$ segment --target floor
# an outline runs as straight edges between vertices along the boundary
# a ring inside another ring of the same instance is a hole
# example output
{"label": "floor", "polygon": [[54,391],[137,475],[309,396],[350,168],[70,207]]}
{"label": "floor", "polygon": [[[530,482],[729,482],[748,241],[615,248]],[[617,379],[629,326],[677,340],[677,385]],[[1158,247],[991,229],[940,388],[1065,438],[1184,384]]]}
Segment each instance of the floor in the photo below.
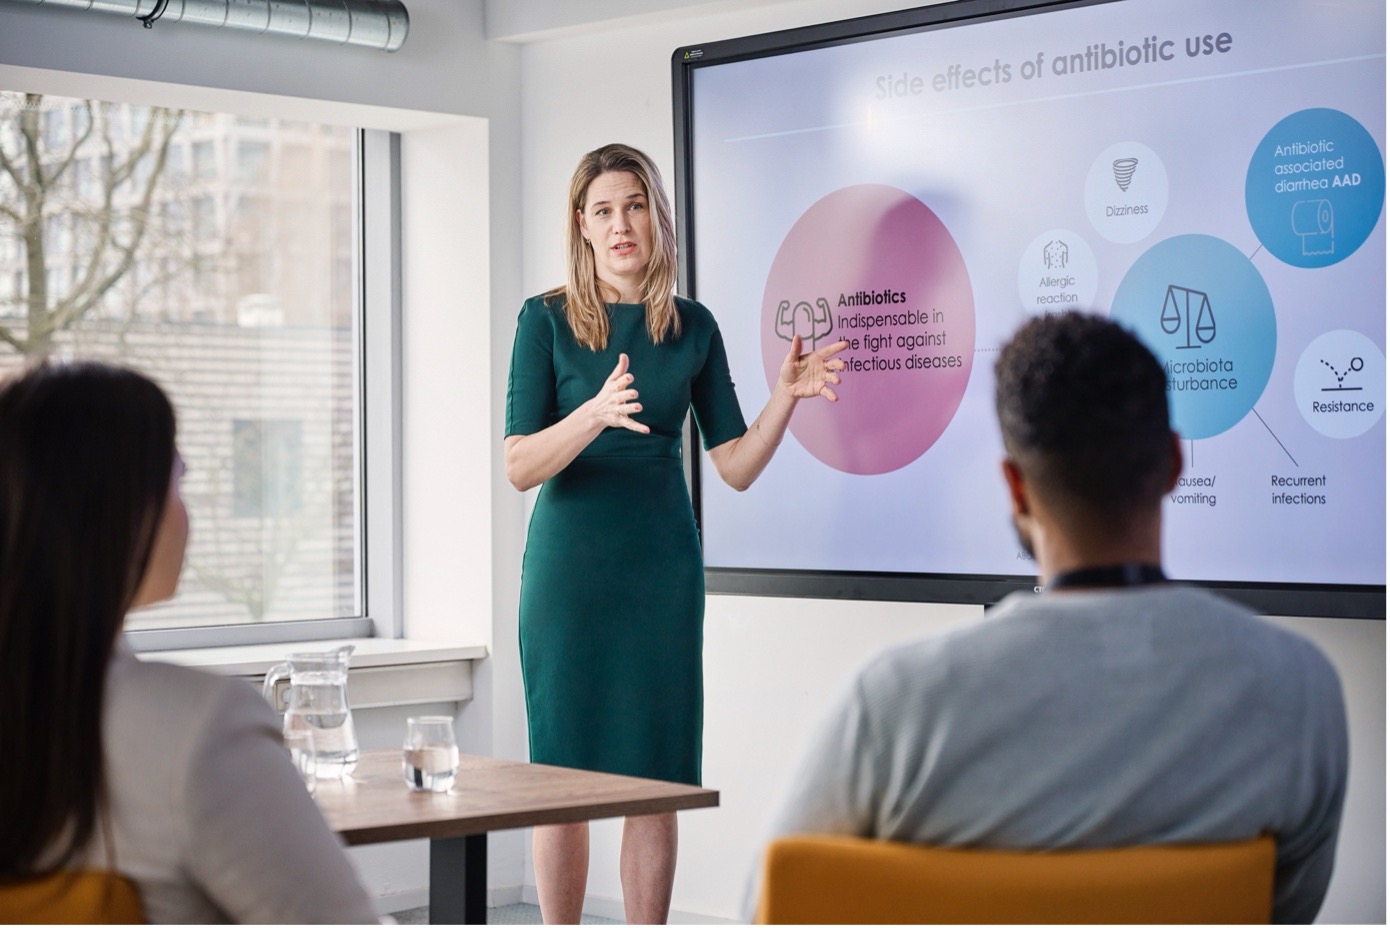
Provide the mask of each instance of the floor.
{"label": "floor", "polygon": [[[529,925],[538,925],[543,924],[538,906],[521,903],[511,905],[489,908],[487,914],[488,924]],[[428,907],[420,907],[391,914],[399,925],[428,925]],[[594,916],[584,915],[580,924],[604,925],[621,924],[619,922]]]}

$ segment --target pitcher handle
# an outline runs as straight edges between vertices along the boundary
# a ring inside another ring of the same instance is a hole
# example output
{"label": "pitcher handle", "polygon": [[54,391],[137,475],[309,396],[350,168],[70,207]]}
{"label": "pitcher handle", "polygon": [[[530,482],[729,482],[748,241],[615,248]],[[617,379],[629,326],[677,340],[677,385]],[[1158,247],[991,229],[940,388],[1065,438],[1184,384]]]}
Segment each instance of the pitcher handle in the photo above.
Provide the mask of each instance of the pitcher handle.
{"label": "pitcher handle", "polygon": [[275,685],[281,680],[290,677],[290,666],[287,662],[272,666],[265,675],[263,687],[263,696],[278,712],[278,708],[275,698]]}

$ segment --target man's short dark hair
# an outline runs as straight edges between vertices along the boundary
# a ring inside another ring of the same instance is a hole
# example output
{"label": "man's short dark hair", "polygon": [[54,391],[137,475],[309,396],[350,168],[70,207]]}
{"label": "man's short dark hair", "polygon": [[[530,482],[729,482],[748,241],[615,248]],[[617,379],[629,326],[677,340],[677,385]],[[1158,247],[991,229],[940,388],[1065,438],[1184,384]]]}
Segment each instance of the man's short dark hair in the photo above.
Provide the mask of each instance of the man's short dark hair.
{"label": "man's short dark hair", "polygon": [[1070,312],[1033,319],[1017,331],[995,362],[996,408],[1007,454],[1046,499],[1084,510],[1092,517],[1118,517],[1159,503],[1171,476],[1171,435],[1165,373],[1155,357],[1136,337],[1116,323],[1096,315]]}

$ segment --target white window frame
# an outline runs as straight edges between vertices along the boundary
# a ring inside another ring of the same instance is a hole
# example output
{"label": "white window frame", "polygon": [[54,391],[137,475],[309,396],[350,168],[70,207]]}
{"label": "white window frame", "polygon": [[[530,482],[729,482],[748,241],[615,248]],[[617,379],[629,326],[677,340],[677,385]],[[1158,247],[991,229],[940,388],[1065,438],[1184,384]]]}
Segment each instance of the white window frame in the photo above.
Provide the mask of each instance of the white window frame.
{"label": "white window frame", "polygon": [[401,459],[402,392],[401,285],[401,137],[395,132],[365,129],[359,131],[358,185],[359,204],[357,245],[362,258],[358,285],[360,317],[358,354],[362,402],[358,411],[361,450],[356,478],[361,526],[358,536],[364,615],[355,617],[128,631],[125,637],[134,651],[147,652],[352,638],[403,638],[402,603],[402,512]]}

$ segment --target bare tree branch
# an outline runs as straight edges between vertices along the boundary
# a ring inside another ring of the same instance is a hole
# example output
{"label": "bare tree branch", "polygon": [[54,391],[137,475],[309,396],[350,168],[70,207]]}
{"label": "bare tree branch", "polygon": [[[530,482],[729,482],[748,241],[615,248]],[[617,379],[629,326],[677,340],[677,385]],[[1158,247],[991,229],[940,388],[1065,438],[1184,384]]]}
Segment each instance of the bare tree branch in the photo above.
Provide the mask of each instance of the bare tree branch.
{"label": "bare tree branch", "polygon": [[22,353],[27,354],[27,347],[26,340],[20,339],[15,335],[10,327],[0,324],[0,340],[15,348]]}
{"label": "bare tree branch", "polygon": [[0,166],[11,179],[17,187],[23,185],[24,181],[17,169],[11,160],[3,145],[0,145]]}
{"label": "bare tree branch", "polygon": [[[26,184],[26,179],[15,164],[10,155],[4,148],[3,144],[0,144],[0,165],[18,188]],[[22,115],[28,105],[26,97],[24,102],[16,103],[16,112]],[[12,99],[20,95],[0,93],[0,99],[7,98]],[[16,159],[24,153],[20,152],[15,155]],[[16,126],[20,120],[16,119]],[[0,138],[1,143],[4,138]]]}
{"label": "bare tree branch", "polygon": [[49,185],[56,185],[72,165],[80,149],[91,135],[94,130],[95,120],[92,112],[91,101],[83,101],[83,111],[86,117],[86,127],[80,136],[71,143],[66,154],[48,179]]}
{"label": "bare tree branch", "polygon": [[[20,122],[25,148],[28,169],[27,186],[37,189],[45,186],[46,181],[42,166],[39,144],[41,134],[40,115],[40,106],[42,95],[26,94],[26,106],[21,113]],[[21,182],[21,186],[26,186],[26,182]]]}
{"label": "bare tree branch", "polygon": [[[177,115],[172,120],[156,119],[152,115],[137,151],[131,155],[121,167],[116,167],[114,155],[108,162],[104,178],[104,208],[99,211],[99,240],[87,265],[83,278],[70,296],[53,309],[51,319],[55,331],[63,329],[88,312],[132,268],[149,224],[154,194],[167,162],[168,145],[181,120]],[[126,213],[133,222],[130,240],[120,242],[112,232],[112,220],[117,211],[113,207],[115,194],[123,179],[129,177],[133,170],[131,166],[150,152],[153,147],[155,162],[144,188],[138,206],[133,207]],[[118,262],[102,275],[101,270],[106,266],[105,255],[109,245],[119,252]],[[164,125],[159,144],[155,147],[154,132],[156,122]],[[105,140],[111,153],[109,134]]]}

